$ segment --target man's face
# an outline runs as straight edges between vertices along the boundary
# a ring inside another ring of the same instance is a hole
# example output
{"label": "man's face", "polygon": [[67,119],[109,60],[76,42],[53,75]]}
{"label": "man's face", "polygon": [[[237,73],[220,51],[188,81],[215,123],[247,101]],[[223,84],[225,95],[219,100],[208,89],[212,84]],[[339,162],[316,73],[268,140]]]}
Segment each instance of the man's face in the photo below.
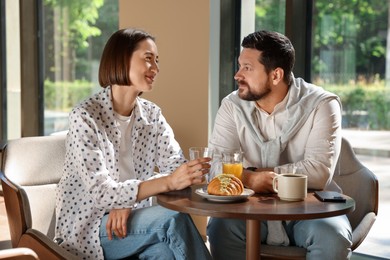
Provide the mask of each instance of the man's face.
{"label": "man's face", "polygon": [[265,70],[265,67],[259,62],[259,58],[261,54],[261,52],[255,49],[249,48],[244,48],[241,53],[238,60],[239,68],[234,77],[237,82],[239,88],[238,90],[238,94],[241,99],[249,101],[257,101],[264,98],[268,96],[271,91],[271,85],[269,81],[269,77]]}

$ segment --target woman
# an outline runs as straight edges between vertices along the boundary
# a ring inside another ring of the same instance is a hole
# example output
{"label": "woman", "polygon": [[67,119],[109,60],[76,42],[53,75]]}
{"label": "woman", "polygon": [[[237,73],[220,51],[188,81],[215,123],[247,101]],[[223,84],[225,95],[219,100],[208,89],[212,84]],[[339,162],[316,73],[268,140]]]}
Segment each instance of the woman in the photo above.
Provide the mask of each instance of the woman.
{"label": "woman", "polygon": [[[70,126],[66,142],[67,149],[63,175],[57,187],[56,230],[56,240],[62,241],[60,245],[80,258],[89,259],[117,259],[131,257],[143,259],[212,259],[190,216],[157,206],[151,207],[151,196],[164,192],[183,189],[193,184],[200,184],[203,175],[209,172],[209,158],[199,159],[186,162],[179,145],[174,138],[172,130],[155,104],[139,97],[141,93],[151,91],[155,79],[159,71],[157,47],[152,36],[140,30],[122,29],[113,34],[104,48],[99,69],[99,82],[103,90],[75,107],[70,114],[69,119]],[[153,173],[156,166],[159,170],[159,174]]]}

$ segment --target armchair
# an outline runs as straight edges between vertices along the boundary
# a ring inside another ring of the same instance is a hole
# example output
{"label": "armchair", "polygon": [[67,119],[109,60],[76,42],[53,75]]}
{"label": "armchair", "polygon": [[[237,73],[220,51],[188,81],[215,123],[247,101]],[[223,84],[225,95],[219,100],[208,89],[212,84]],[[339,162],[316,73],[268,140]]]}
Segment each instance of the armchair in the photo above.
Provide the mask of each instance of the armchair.
{"label": "armchair", "polygon": [[2,158],[0,175],[7,214],[11,238],[11,243],[13,248],[23,247],[32,249],[36,253],[40,259],[74,259],[76,258],[53,241],[54,236],[55,214],[55,188],[61,176],[65,153],[65,135],[57,135],[55,136],[27,137],[8,141],[8,143],[3,144],[1,154]]}
{"label": "armchair", "polygon": [[[378,212],[379,190],[378,178],[358,160],[349,142],[343,137],[340,156],[338,160],[334,178],[335,182],[342,188],[343,193],[353,198],[356,202],[356,206],[355,210],[347,215],[352,227],[352,245],[351,249],[354,250],[361,244],[367,235],[375,221]],[[285,246],[278,246],[262,245],[261,252],[262,259],[306,259],[306,249],[293,246],[283,247]]]}

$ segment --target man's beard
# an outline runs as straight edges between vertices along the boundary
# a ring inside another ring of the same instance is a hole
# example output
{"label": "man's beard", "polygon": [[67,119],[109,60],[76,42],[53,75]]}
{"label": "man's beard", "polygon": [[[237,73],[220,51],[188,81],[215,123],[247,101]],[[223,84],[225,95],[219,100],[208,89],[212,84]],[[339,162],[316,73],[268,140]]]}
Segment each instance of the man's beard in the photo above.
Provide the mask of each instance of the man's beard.
{"label": "man's beard", "polygon": [[247,87],[247,91],[245,94],[243,91],[239,90],[238,93],[239,97],[244,100],[249,101],[257,101],[262,99],[269,95],[271,93],[271,89],[269,85],[270,84],[266,84],[264,89],[259,93],[254,93],[251,89],[246,82],[236,82],[240,85],[244,85]]}

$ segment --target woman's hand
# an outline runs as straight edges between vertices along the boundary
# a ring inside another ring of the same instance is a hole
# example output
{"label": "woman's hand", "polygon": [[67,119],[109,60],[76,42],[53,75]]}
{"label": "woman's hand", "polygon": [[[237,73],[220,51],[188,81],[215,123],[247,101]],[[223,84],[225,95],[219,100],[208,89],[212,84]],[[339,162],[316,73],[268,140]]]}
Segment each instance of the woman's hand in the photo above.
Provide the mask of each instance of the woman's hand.
{"label": "woman's hand", "polygon": [[212,158],[200,158],[188,162],[182,165],[175,170],[171,175],[167,176],[168,180],[168,184],[169,190],[180,190],[194,184],[198,184],[202,183],[203,179],[203,175],[208,174],[211,166],[209,162]]}
{"label": "woman's hand", "polygon": [[118,238],[123,238],[126,236],[127,232],[127,221],[129,217],[131,212],[131,208],[126,208],[124,209],[112,209],[109,213],[108,219],[106,225],[106,230],[108,235],[108,239],[112,241],[112,236],[113,232]]}
{"label": "woman's hand", "polygon": [[198,184],[202,183],[203,179],[203,175],[209,173],[210,167],[209,160],[210,162],[211,158],[198,158],[200,159],[193,160],[179,166],[172,174],[159,178],[157,178],[141,182],[138,187],[137,201],[139,201],[160,193],[183,189],[189,186],[194,184]]}

